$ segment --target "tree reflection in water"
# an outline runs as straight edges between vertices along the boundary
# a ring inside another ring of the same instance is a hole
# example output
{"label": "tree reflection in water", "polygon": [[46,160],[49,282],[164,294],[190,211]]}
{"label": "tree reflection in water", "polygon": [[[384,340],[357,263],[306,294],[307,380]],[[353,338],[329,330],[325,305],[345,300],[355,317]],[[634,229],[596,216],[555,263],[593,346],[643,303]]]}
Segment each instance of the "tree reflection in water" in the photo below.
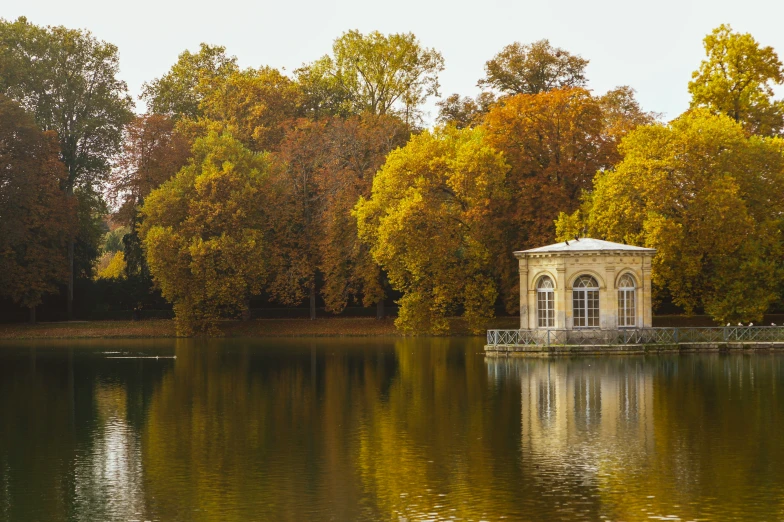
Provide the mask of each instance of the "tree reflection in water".
{"label": "tree reflection in water", "polygon": [[[784,515],[784,449],[780,435],[784,422],[782,355],[729,356],[719,355],[542,359],[484,359],[478,340],[417,339],[319,339],[72,343],[5,347],[0,353],[0,519],[81,520],[106,519],[184,520],[341,520],[496,519],[502,516],[517,520],[610,519],[636,520],[649,517],[778,519]],[[109,350],[129,356],[176,355],[176,359],[108,359]]]}

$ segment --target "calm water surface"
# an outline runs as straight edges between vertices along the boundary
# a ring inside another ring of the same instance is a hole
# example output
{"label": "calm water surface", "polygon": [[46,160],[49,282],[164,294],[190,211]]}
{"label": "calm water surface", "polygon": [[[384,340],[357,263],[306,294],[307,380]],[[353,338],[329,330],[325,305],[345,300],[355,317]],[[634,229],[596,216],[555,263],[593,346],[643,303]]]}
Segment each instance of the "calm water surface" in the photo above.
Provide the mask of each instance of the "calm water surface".
{"label": "calm water surface", "polygon": [[454,339],[378,340],[292,339],[282,340],[48,342],[0,344],[0,520],[195,520],[646,520],[784,520],[784,356],[767,354],[613,357],[546,360],[484,359],[481,341]]}

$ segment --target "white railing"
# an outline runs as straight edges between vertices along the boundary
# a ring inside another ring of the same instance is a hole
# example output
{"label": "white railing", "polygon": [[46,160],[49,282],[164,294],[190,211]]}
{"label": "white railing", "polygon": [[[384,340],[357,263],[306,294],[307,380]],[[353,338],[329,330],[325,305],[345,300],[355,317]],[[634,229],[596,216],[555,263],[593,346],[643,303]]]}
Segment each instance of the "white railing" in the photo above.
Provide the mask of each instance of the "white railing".
{"label": "white railing", "polygon": [[727,327],[646,328],[636,329],[600,330],[585,329],[569,330],[544,329],[540,330],[487,330],[487,346],[523,346],[527,345],[546,346],[569,345],[604,345],[649,344],[708,343],[751,342],[784,342],[784,327],[774,326],[735,326]]}

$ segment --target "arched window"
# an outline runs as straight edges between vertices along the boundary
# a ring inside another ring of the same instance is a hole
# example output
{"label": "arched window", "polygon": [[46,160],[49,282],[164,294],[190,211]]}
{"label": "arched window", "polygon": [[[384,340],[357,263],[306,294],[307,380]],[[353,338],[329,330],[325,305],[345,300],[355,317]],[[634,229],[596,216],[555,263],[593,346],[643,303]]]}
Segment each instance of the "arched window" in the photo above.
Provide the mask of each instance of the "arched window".
{"label": "arched window", "polygon": [[619,279],[618,286],[618,323],[619,327],[636,327],[636,303],[635,299],[636,289],[635,279],[630,274],[625,274]]}
{"label": "arched window", "polygon": [[582,275],[576,280],[573,286],[573,313],[574,327],[579,328],[586,328],[599,327],[599,289],[596,281],[593,277],[586,275]]}
{"label": "arched window", "polygon": [[537,323],[539,328],[550,328],[554,327],[554,285],[550,277],[544,276],[539,279],[537,286]]}

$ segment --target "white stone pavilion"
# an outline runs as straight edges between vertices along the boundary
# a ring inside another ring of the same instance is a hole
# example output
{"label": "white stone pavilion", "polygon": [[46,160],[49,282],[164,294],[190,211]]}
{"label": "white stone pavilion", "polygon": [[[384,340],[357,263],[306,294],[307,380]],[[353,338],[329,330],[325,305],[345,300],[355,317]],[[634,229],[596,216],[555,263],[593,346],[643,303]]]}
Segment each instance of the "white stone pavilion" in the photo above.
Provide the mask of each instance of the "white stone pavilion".
{"label": "white stone pavilion", "polygon": [[648,328],[652,326],[651,281],[651,262],[656,250],[589,238],[581,238],[514,253],[519,262],[520,282],[520,328],[530,330],[612,330],[626,328]]}

